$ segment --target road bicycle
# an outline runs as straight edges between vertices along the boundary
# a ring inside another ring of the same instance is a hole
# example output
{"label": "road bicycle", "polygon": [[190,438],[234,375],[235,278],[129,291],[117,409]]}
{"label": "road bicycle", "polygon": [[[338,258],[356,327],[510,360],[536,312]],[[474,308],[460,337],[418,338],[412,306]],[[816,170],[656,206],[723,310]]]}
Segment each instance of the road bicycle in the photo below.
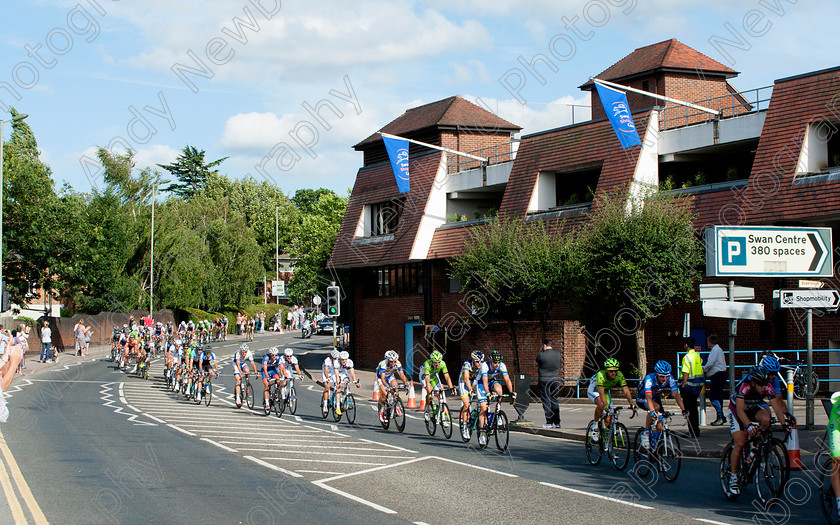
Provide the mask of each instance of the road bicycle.
{"label": "road bicycle", "polygon": [[[759,499],[765,506],[769,506],[781,497],[785,484],[784,461],[780,455],[779,447],[773,443],[772,429],[759,429],[757,434],[748,439],[742,451],[737,475],[741,493],[750,482],[755,484]],[[720,477],[721,489],[728,500],[735,501],[740,495],[731,492],[729,484],[731,468],[731,457],[735,442],[731,441],[723,450],[720,465]]]}
{"label": "road bicycle", "polygon": [[239,387],[239,396],[240,402],[236,404],[237,409],[241,407],[243,399],[249,409],[253,409],[254,403],[254,393],[253,388],[249,380],[249,373],[243,373],[241,379]]}
{"label": "road bicycle", "polygon": [[[600,462],[603,455],[607,454],[611,462],[617,470],[621,471],[626,467],[630,456],[630,439],[626,426],[619,422],[620,411],[628,407],[610,408],[602,419],[607,417],[611,418],[611,423],[607,428],[593,420],[588,424],[585,445],[586,456],[591,465],[596,465]],[[631,419],[637,414],[633,406],[629,408],[634,411]]]}
{"label": "road bicycle", "polygon": [[[666,411],[662,412],[653,412],[648,447],[644,447],[642,443],[642,436],[646,429],[642,427],[638,429],[635,435],[633,446],[634,461],[636,472],[640,477],[645,477],[654,467],[669,482],[675,482],[680,472],[682,455],[677,435],[669,429],[673,414]],[[661,423],[661,430],[656,429]]]}
{"label": "road bicycle", "polygon": [[[209,370],[203,372],[200,380],[197,384],[194,399],[196,404],[200,404],[203,399],[206,406],[209,406],[212,398],[212,388],[211,381],[213,373]],[[216,372],[216,376],[218,377],[218,372]]]}
{"label": "road bicycle", "polygon": [[[341,414],[337,414],[337,410],[333,410],[333,416],[335,421],[337,422],[341,419],[341,415],[345,415],[349,424],[353,424],[355,422],[356,412],[356,407],[355,398],[349,389],[350,378],[343,378],[340,388],[331,393],[331,397],[339,396],[340,402],[338,404],[341,408]],[[359,381],[357,379],[354,384],[359,385]],[[334,400],[333,398],[333,404],[336,404]]]}
{"label": "road bicycle", "polygon": [[174,366],[168,365],[170,366],[165,366],[164,371],[164,378],[167,389],[171,389],[173,381]]}
{"label": "road bicycle", "polygon": [[[501,406],[501,399],[513,397],[509,395],[498,396],[498,394],[492,393],[487,396],[488,402],[488,408],[487,419],[483,428],[479,427],[478,423],[480,412],[480,406],[475,395],[471,396],[469,416],[466,423],[463,418],[458,419],[462,442],[469,442],[473,434],[484,434],[485,440],[478,439],[480,449],[486,448],[491,436],[495,437],[497,448],[502,452],[506,451],[509,441],[509,421]],[[490,404],[494,404],[493,410],[488,409]]]}
{"label": "road bicycle", "polygon": [[141,378],[147,380],[149,379],[149,370],[151,358],[148,352],[145,357],[137,360],[137,375]]}
{"label": "road bicycle", "polygon": [[399,395],[399,390],[407,390],[407,385],[399,387],[388,387],[386,393],[384,406],[380,412],[380,422],[384,430],[388,430],[391,421],[393,420],[399,433],[404,432],[406,420],[404,407]]}
{"label": "road bicycle", "polygon": [[[290,414],[294,415],[296,412],[297,404],[297,400],[296,391],[294,387],[294,379],[288,377],[287,382],[287,387],[285,390],[285,399],[284,399],[286,407],[289,411]],[[298,376],[298,379],[302,379],[302,376]]]}
{"label": "road bicycle", "polygon": [[269,381],[269,388],[268,405],[264,405],[263,409],[266,416],[270,414],[273,409],[277,418],[281,417],[285,409],[285,400],[282,395],[281,391],[280,380],[279,378],[274,378]]}
{"label": "road bicycle", "polygon": [[[446,402],[445,392],[442,390],[432,390],[429,401],[424,410],[424,419],[427,431],[430,436],[434,436],[439,425],[443,434],[446,439],[450,439],[452,434],[452,423],[450,410]],[[453,396],[455,391],[453,388]]]}

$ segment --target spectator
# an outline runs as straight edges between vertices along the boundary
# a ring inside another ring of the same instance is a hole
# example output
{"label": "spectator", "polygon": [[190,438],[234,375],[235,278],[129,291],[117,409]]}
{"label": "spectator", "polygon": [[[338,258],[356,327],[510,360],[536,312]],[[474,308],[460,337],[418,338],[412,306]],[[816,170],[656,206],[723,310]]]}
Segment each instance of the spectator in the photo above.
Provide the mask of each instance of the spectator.
{"label": "spectator", "polygon": [[264,310],[260,312],[260,333],[265,333],[266,312]]}
{"label": "spectator", "polygon": [[718,338],[717,334],[711,334],[707,340],[710,351],[706,364],[703,368],[705,376],[709,378],[710,385],[709,392],[709,399],[716,412],[716,419],[710,424],[713,426],[723,425],[725,421],[723,414],[723,388],[726,381],[726,372],[727,368],[723,351],[718,344]]}
{"label": "spectator", "polygon": [[75,340],[75,351],[74,355],[78,355],[81,356],[85,346],[86,329],[84,325],[83,319],[80,319],[74,327],[73,331]]}
{"label": "spectator", "polygon": [[87,356],[88,354],[92,334],[93,330],[92,326],[88,326],[85,332],[85,346],[83,356]]}
{"label": "spectator", "polygon": [[7,422],[9,413],[4,393],[9,387],[14,378],[15,373],[22,358],[22,347],[12,336],[8,331],[2,329],[2,325],[0,325],[0,422]]}
{"label": "spectator", "polygon": [[22,353],[21,360],[18,371],[22,371],[25,367],[25,353],[29,351],[28,340],[31,330],[29,326],[25,324],[20,324],[18,328],[18,338],[20,342],[22,349]]}
{"label": "spectator", "polygon": [[45,320],[41,329],[41,335],[42,349],[40,361],[43,363],[46,363],[48,359],[51,359],[50,351],[51,341],[51,330],[48,321]]}
{"label": "spectator", "polygon": [[286,316],[286,330],[287,330],[291,329],[292,325],[292,309],[290,308],[287,313]]}
{"label": "spectator", "polygon": [[702,359],[694,348],[695,344],[695,339],[690,336],[683,339],[686,354],[683,358],[681,367],[682,379],[680,388],[685,407],[689,414],[688,421],[689,436],[696,437],[699,435],[699,422],[698,399],[704,383],[703,366]]}
{"label": "spectator", "polygon": [[538,366],[538,388],[544,411],[546,422],[542,428],[561,428],[559,409],[559,395],[560,391],[559,368],[563,362],[562,354],[552,348],[549,340],[544,339],[542,347],[535,360]]}

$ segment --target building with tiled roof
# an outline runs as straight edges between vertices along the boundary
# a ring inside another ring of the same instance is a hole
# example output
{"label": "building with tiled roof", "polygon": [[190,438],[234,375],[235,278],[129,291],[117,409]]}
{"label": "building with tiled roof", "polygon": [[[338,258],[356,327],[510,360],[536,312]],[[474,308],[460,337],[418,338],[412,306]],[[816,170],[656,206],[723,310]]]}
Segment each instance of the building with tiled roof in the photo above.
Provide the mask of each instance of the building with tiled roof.
{"label": "building with tiled roof", "polygon": [[[374,133],[354,147],[365,154],[329,264],[349,271],[350,281],[344,285],[354,358],[361,366],[375,366],[386,349],[397,349],[412,374],[424,359],[430,342],[445,348],[447,364],[456,368],[472,348],[508,350],[511,346],[507,327],[501,323],[463,323],[460,318],[472,315],[458,284],[447,277],[448,260],[461,252],[471,233],[499,215],[545,222],[554,227],[585,222],[598,195],[620,188],[664,187],[694,196],[698,231],[715,224],[840,226],[840,86],[840,67],[782,79],[771,86],[739,92],[728,83],[738,73],[673,39],[637,49],[594,77],[635,87],[718,110],[718,116],[655,101],[651,97],[628,98],[643,145],[622,150],[607,120],[594,111],[600,104],[590,81],[580,87],[593,93],[593,120],[535,133],[511,140],[519,128],[456,96],[409,110],[380,130],[488,158],[484,167],[449,153],[410,145],[411,193],[399,194],[381,139]],[[736,284],[755,287],[756,301],[764,303],[767,320],[738,324],[738,349],[804,348],[805,342],[797,312],[773,310],[772,289],[798,286],[794,279],[735,279]],[[685,313],[691,314],[692,332],[700,343],[711,332],[726,338],[727,320],[702,317],[700,302],[674,306],[646,325],[648,362],[663,358],[675,364]],[[564,378],[581,378],[589,371],[583,362],[587,341],[564,305],[557,305],[549,314],[548,335],[565,355]],[[517,324],[521,371],[535,374],[533,358],[542,337],[537,319],[521,319]],[[814,348],[840,347],[840,324],[834,314],[814,320]],[[624,340],[618,357],[634,361],[635,343]],[[705,278],[706,283],[726,282],[720,278]]]}

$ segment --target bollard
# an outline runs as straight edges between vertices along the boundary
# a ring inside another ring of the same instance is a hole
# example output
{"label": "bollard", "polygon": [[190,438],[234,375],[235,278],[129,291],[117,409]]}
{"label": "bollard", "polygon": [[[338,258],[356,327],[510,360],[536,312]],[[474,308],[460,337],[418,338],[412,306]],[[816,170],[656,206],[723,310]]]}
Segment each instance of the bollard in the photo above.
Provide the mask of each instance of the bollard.
{"label": "bollard", "polygon": [[793,397],[794,387],[794,373],[793,369],[788,368],[786,372],[787,380],[787,402],[788,410],[792,413],[794,413],[794,401]]}
{"label": "bollard", "polygon": [[706,401],[705,397],[706,387],[705,382],[702,388],[701,387],[701,392],[699,398],[699,426],[706,426],[706,418],[705,413],[706,405]]}

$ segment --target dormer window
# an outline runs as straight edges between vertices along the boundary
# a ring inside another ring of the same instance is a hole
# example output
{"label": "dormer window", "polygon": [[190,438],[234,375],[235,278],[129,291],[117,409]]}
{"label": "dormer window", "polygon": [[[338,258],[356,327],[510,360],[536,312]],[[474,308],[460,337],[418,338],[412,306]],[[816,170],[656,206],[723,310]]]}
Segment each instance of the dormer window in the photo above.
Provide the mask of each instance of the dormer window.
{"label": "dormer window", "polygon": [[356,233],[356,237],[370,237],[394,235],[399,225],[402,212],[405,202],[405,198],[395,198],[391,200],[365,205]]}

